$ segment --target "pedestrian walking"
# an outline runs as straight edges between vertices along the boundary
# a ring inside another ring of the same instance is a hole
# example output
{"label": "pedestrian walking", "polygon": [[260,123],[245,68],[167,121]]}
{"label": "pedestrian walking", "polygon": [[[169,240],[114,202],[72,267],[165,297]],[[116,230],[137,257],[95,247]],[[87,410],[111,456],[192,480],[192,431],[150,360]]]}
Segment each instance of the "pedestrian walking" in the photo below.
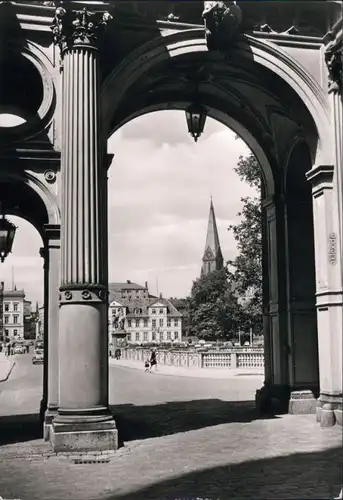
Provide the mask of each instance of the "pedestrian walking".
{"label": "pedestrian walking", "polygon": [[154,348],[151,353],[150,360],[150,373],[155,366],[155,373],[157,370],[157,364],[156,351]]}

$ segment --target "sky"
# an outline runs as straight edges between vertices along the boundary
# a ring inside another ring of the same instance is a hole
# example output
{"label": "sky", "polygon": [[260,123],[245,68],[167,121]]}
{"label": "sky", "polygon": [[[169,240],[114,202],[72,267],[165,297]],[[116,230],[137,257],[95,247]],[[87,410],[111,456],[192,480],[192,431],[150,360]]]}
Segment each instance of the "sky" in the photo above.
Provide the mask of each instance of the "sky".
{"label": "sky", "polygon": [[[200,276],[201,262],[204,251],[210,201],[212,195],[223,256],[227,260],[236,256],[236,244],[231,234],[227,229],[229,225],[238,221],[237,213],[241,207],[240,197],[254,194],[249,186],[241,182],[234,170],[240,155],[248,155],[249,149],[229,128],[208,117],[204,132],[196,144],[188,133],[184,112],[171,110],[152,113],[137,118],[125,125],[108,140],[108,151],[115,154],[109,173],[109,281],[133,281],[144,285],[147,280],[151,294],[162,293],[164,297],[183,297],[189,294],[193,280]],[[14,285],[25,290],[27,299],[42,304],[43,298],[43,261],[38,252],[42,242],[36,230],[26,221],[11,216],[11,219],[18,226],[12,253],[0,267],[0,279],[5,281],[5,288],[11,288],[14,275]]]}

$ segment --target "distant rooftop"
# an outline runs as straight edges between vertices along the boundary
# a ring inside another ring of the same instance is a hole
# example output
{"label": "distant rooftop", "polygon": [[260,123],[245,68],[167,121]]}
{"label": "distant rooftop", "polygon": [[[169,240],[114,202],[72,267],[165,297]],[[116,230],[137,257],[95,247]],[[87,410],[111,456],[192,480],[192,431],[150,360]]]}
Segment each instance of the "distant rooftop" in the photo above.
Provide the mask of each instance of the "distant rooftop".
{"label": "distant rooftop", "polygon": [[109,283],[109,290],[115,292],[113,291],[128,290],[144,290],[147,288],[146,287],[130,281],[130,280],[125,281],[127,282],[117,282]]}

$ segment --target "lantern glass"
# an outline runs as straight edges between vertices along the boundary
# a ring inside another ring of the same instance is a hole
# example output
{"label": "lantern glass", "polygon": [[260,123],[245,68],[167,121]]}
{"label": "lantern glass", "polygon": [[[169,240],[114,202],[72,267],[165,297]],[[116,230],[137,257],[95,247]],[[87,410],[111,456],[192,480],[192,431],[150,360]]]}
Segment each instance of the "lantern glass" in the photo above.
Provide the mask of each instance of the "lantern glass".
{"label": "lantern glass", "polygon": [[186,111],[186,118],[187,122],[188,130],[196,142],[200,136],[203,132],[206,120],[207,115],[207,111],[205,107],[200,105],[192,104]]}
{"label": "lantern glass", "polygon": [[0,258],[2,263],[7,256],[12,250],[13,243],[15,235],[16,230],[16,226],[9,221],[3,217],[0,220]]}

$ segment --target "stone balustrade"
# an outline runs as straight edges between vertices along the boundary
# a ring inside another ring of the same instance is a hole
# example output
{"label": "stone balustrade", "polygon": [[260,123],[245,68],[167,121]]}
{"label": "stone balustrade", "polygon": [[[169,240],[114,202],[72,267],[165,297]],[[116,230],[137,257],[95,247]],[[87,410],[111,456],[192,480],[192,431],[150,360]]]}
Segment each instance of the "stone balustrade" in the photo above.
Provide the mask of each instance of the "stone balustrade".
{"label": "stone balustrade", "polygon": [[[156,354],[158,364],[178,367],[189,368],[232,369],[255,369],[260,372],[264,371],[264,353],[263,348],[234,348],[223,350],[211,350],[204,352],[199,352],[191,350],[175,350],[157,349]],[[150,358],[151,350],[144,348],[126,348],[121,350],[122,354],[122,359],[134,361],[139,361],[143,363]]]}

